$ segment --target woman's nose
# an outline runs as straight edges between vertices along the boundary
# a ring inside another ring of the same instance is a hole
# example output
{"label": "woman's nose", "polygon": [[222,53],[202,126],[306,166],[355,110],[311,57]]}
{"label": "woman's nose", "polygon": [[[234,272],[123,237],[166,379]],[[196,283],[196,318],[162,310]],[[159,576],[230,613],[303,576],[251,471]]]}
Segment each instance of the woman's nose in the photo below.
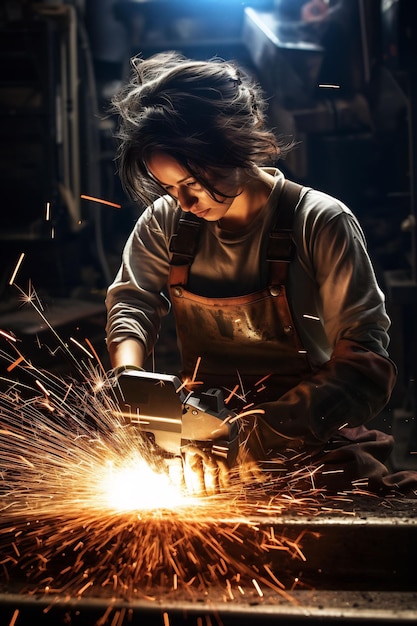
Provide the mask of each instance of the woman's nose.
{"label": "woman's nose", "polygon": [[178,201],[181,207],[185,211],[191,211],[196,204],[198,200],[197,196],[188,188],[181,188],[178,192]]}

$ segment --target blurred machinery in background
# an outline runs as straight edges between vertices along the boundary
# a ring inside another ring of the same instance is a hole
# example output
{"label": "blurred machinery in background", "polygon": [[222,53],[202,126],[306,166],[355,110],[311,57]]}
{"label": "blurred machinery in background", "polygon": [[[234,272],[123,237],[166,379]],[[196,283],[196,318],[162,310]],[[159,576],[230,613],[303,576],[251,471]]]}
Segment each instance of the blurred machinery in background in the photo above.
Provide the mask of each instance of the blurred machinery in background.
{"label": "blurred machinery in background", "polygon": [[30,278],[38,287],[56,295],[66,295],[82,282],[81,271],[89,253],[99,272],[105,273],[105,259],[97,245],[98,239],[90,235],[97,227],[98,213],[82,204],[81,194],[100,195],[100,158],[98,121],[95,96],[95,81],[89,56],[88,40],[79,10],[71,3],[6,2],[0,10],[0,59],[2,70],[0,77],[0,134],[2,145],[0,176],[0,186],[3,208],[0,234],[2,269],[0,289],[3,295],[17,259],[22,252],[27,256],[19,274],[23,282]]}
{"label": "blurred machinery in background", "polygon": [[[381,60],[377,74],[380,99],[379,118],[381,135],[388,138],[388,148],[385,152],[385,159],[390,165],[382,172],[381,180],[394,174],[393,180],[399,180],[403,182],[397,189],[389,189],[388,197],[404,198],[407,210],[400,224],[400,238],[404,245],[403,252],[397,255],[405,261],[397,267],[394,263],[385,273],[386,289],[392,322],[392,345],[394,349],[392,355],[399,367],[400,376],[395,401],[393,428],[397,444],[393,459],[395,466],[406,469],[417,467],[417,324],[417,196],[417,29],[416,6],[411,0],[382,1],[381,10]],[[394,204],[391,215],[396,213]]]}
{"label": "blurred machinery in background", "polygon": [[392,461],[397,468],[417,468],[416,371],[417,335],[415,320],[417,313],[416,197],[415,193],[417,141],[416,120],[417,92],[415,3],[411,0],[346,0],[298,2],[279,0],[272,11],[262,12],[248,7],[245,12],[244,36],[263,85],[270,96],[270,117],[272,125],[280,132],[293,136],[301,142],[285,162],[290,176],[340,198],[352,208],[362,223],[381,284],[387,295],[387,304],[392,321],[390,354],[400,370],[392,401],[394,409],[393,429],[398,444]]}
{"label": "blurred machinery in background", "polygon": [[[381,1],[376,0],[207,0],[197,3],[186,0],[80,0],[33,2],[26,0],[9,0],[0,11],[2,73],[0,79],[0,133],[3,147],[0,180],[4,209],[2,228],[4,285],[24,244],[29,247],[44,242],[36,252],[39,261],[47,246],[51,248],[48,261],[56,257],[54,268],[31,275],[59,290],[68,292],[68,285],[77,285],[77,263],[91,246],[78,245],[80,255],[73,254],[72,243],[94,241],[92,253],[104,287],[110,277],[100,237],[111,246],[115,230],[112,218],[107,232],[96,231],[96,215],[92,205],[80,200],[80,193],[111,198],[120,194],[114,164],[113,120],[106,113],[112,95],[128,74],[131,54],[150,55],[158,50],[176,49],[197,59],[216,55],[238,60],[259,78],[268,97],[270,121],[280,135],[294,135],[299,144],[282,165],[294,178],[340,197],[366,222],[388,218],[369,230],[382,269],[392,269],[392,265],[410,265],[403,250],[412,248],[412,219],[408,221],[408,236],[400,226],[412,214],[410,160],[412,137],[413,65],[412,0]],[[54,257],[56,249],[63,250],[68,243],[68,254]],[[64,258],[71,257],[70,268],[66,268]],[[306,14],[308,4],[316,9]],[[53,278],[61,265],[61,276]],[[383,204],[388,213],[381,214]]]}
{"label": "blurred machinery in background", "polygon": [[[33,249],[39,260],[38,248],[45,246],[49,247],[50,277],[56,272],[57,247],[62,246],[64,233],[79,231],[81,221],[80,202],[80,167],[78,85],[76,29],[76,18],[73,6],[60,7],[53,13],[45,8],[35,9],[14,6],[14,10],[6,11],[1,24],[0,49],[2,71],[1,76],[0,104],[1,108],[0,133],[2,144],[0,180],[3,206],[1,235],[2,245],[2,269],[9,268],[9,276],[19,253],[24,249]],[[67,279],[63,259],[58,262],[60,276],[58,280]],[[36,263],[31,269],[37,281]]]}

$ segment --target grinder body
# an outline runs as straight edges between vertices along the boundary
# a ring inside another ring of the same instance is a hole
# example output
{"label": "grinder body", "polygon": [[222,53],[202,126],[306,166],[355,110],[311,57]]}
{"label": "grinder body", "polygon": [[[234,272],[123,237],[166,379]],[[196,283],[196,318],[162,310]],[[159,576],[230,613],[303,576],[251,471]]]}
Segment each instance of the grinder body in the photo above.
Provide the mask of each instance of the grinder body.
{"label": "grinder body", "polygon": [[155,373],[127,369],[116,378],[115,390],[119,406],[119,414],[124,423],[134,425],[155,444],[156,449],[169,456],[181,456],[190,444],[209,452],[212,456],[220,458],[231,468],[235,463],[238,449],[238,428],[234,413],[228,410],[224,402],[222,390],[213,388],[201,393],[189,392],[184,389],[179,378],[175,375]]}

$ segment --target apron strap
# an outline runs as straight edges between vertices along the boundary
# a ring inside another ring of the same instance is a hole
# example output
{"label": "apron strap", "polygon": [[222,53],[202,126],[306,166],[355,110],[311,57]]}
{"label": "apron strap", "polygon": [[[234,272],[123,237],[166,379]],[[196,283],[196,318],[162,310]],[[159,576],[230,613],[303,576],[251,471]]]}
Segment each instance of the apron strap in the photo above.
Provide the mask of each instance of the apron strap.
{"label": "apron strap", "polygon": [[267,254],[266,258],[269,265],[269,286],[285,285],[289,266],[294,254],[295,244],[292,235],[292,231],[294,212],[299,200],[300,194],[303,187],[297,183],[287,180],[286,179],[279,200],[279,206],[273,227],[270,233],[267,248]]}
{"label": "apron strap", "polygon": [[[294,211],[299,199],[302,186],[286,179],[279,200],[279,207],[273,227],[270,233],[267,248],[267,261],[269,265],[269,285],[285,285],[289,264],[293,257],[295,246],[292,236],[292,226]],[[180,217],[176,231],[171,238],[169,249],[173,254],[170,264],[169,285],[187,285],[190,267],[194,260],[198,247],[202,220],[191,213],[182,211]]]}
{"label": "apron strap", "polygon": [[180,284],[186,285],[188,281],[188,277],[189,269],[194,260],[198,248],[202,219],[189,212],[182,211],[179,220],[176,231],[171,238],[169,249],[173,255],[170,264],[169,285]]}

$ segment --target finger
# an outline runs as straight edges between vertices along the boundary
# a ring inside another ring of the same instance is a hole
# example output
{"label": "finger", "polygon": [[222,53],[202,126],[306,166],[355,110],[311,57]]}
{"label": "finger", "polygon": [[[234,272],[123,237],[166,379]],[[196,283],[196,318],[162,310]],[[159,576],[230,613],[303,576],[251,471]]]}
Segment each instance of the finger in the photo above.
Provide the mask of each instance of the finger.
{"label": "finger", "polygon": [[171,459],[167,459],[166,463],[169,477],[171,483],[176,487],[185,487],[183,463],[181,457],[175,457]]}
{"label": "finger", "polygon": [[193,453],[188,452],[185,454],[184,465],[184,479],[186,487],[191,494],[205,494],[204,468],[201,456]]}
{"label": "finger", "polygon": [[223,460],[221,458],[218,462],[218,475],[219,487],[220,491],[226,491],[230,486],[230,481],[231,471],[227,463]]}
{"label": "finger", "polygon": [[204,474],[204,478],[205,488],[207,495],[215,495],[220,492],[219,473],[219,468],[217,464],[210,458],[208,463],[203,462]]}

